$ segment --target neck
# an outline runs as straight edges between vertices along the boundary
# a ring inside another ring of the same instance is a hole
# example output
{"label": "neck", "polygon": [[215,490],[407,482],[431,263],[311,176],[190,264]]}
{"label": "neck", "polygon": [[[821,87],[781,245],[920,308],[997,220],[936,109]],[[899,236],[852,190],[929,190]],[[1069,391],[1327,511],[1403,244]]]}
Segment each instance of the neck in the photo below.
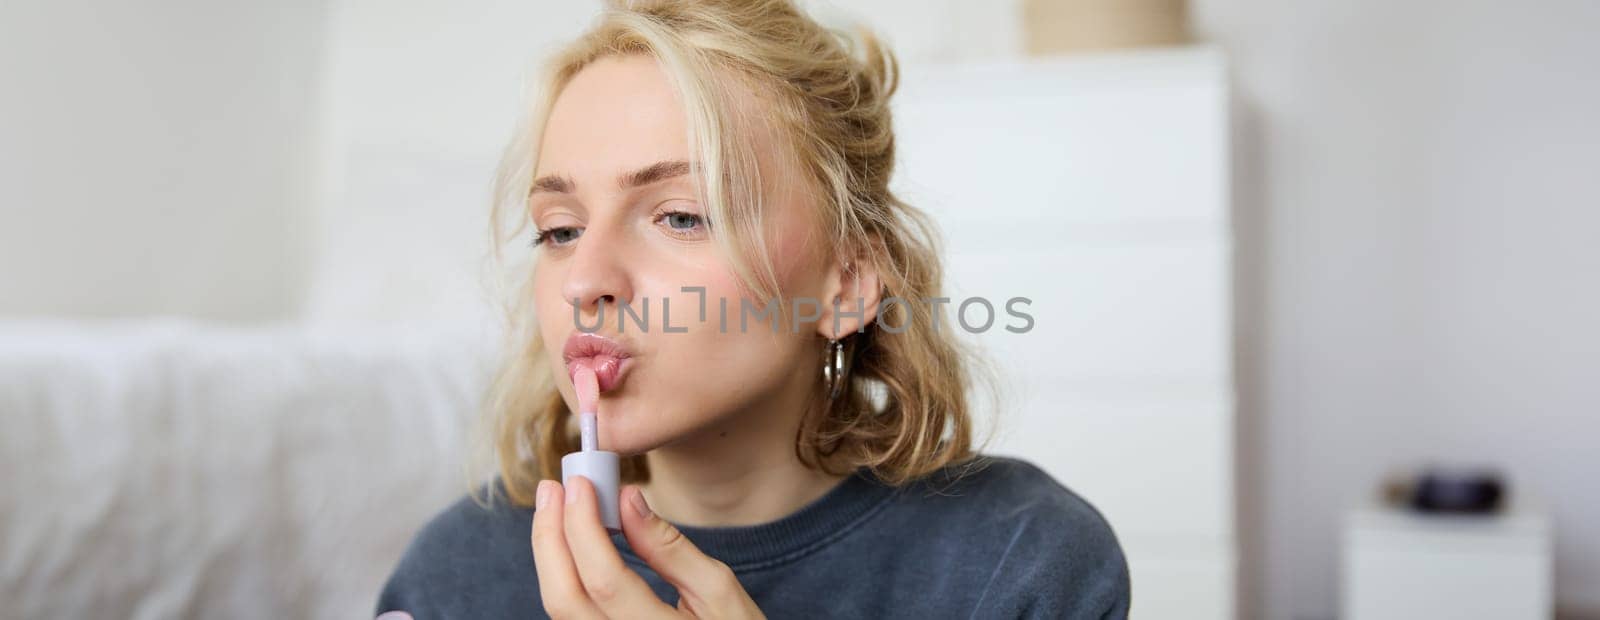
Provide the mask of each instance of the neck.
{"label": "neck", "polygon": [[705,527],[756,525],[776,520],[795,512],[834,488],[846,476],[829,474],[809,468],[799,461],[793,445],[803,409],[800,405],[783,409],[784,414],[748,412],[645,454],[651,479],[641,487],[653,510],[664,519],[682,525]]}

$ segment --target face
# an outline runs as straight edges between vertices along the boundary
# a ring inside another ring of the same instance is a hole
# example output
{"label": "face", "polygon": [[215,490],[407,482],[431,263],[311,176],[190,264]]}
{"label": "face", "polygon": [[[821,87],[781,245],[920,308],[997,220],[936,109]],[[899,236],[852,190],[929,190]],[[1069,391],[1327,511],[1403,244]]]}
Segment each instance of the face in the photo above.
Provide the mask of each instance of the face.
{"label": "face", "polygon": [[[832,333],[830,319],[773,334],[769,318],[750,317],[747,330],[740,330],[740,300],[746,297],[732,264],[712,239],[707,212],[694,192],[684,110],[656,61],[644,55],[599,60],[579,72],[560,93],[546,122],[529,210],[540,239],[534,277],[537,319],[551,367],[571,410],[579,411],[568,372],[573,364],[592,365],[600,375],[599,438],[601,449],[632,455],[702,434],[778,423],[772,417],[801,406],[800,396],[815,383],[823,333]],[[766,191],[769,233],[764,243],[786,294],[824,300],[840,282],[827,252],[817,242],[815,210],[791,184],[776,180]],[[750,135],[763,157],[763,179],[793,179],[785,170],[771,170],[776,143],[765,135]],[[620,302],[647,319],[645,328],[617,310]],[[726,300],[727,329],[719,321],[719,300]],[[701,322],[702,294],[682,287],[704,287],[705,320]],[[768,300],[750,299],[758,309]]]}

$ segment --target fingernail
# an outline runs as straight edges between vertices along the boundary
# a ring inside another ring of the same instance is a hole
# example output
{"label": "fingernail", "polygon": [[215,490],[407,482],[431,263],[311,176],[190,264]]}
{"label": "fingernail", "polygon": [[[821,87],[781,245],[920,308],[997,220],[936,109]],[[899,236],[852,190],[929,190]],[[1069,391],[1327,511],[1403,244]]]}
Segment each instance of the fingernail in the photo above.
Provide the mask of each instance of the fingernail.
{"label": "fingernail", "polygon": [[575,503],[577,496],[577,486],[574,480],[570,480],[565,486],[565,503],[569,505]]}
{"label": "fingernail", "polygon": [[633,493],[630,502],[636,511],[642,518],[647,519],[651,518],[653,514],[646,501],[641,491],[636,489]]}
{"label": "fingernail", "polygon": [[536,510],[544,508],[548,502],[549,488],[549,481],[542,480],[537,484],[536,495]]}

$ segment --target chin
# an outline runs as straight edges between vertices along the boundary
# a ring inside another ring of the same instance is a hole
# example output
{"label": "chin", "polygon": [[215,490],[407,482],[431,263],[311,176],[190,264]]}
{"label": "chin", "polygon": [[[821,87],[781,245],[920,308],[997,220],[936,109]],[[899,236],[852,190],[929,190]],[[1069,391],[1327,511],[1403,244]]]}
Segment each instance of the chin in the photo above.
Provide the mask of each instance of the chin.
{"label": "chin", "polygon": [[616,453],[622,456],[630,456],[644,453],[671,442],[673,437],[655,433],[623,432],[618,434],[602,435],[602,449]]}
{"label": "chin", "polygon": [[[694,435],[697,431],[695,427],[656,427],[642,428],[637,424],[625,427],[622,423],[612,422],[614,430],[619,431],[613,434],[607,434],[603,429],[601,442],[604,450],[615,452],[624,456],[642,454],[674,443]],[[608,420],[602,419],[599,424],[604,428]]]}

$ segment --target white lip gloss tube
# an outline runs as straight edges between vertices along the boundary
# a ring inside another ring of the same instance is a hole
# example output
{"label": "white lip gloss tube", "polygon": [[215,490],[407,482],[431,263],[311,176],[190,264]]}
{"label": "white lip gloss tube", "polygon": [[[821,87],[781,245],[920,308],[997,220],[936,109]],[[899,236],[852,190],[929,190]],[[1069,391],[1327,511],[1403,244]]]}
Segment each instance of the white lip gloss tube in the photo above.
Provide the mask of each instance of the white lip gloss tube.
{"label": "white lip gloss tube", "polygon": [[601,520],[610,533],[621,533],[620,517],[618,512],[619,492],[619,456],[615,453],[598,449],[597,409],[598,385],[593,369],[580,365],[573,370],[572,377],[579,401],[580,417],[581,450],[564,455],[561,462],[563,486],[569,484],[572,477],[581,475],[591,481],[597,494]]}

